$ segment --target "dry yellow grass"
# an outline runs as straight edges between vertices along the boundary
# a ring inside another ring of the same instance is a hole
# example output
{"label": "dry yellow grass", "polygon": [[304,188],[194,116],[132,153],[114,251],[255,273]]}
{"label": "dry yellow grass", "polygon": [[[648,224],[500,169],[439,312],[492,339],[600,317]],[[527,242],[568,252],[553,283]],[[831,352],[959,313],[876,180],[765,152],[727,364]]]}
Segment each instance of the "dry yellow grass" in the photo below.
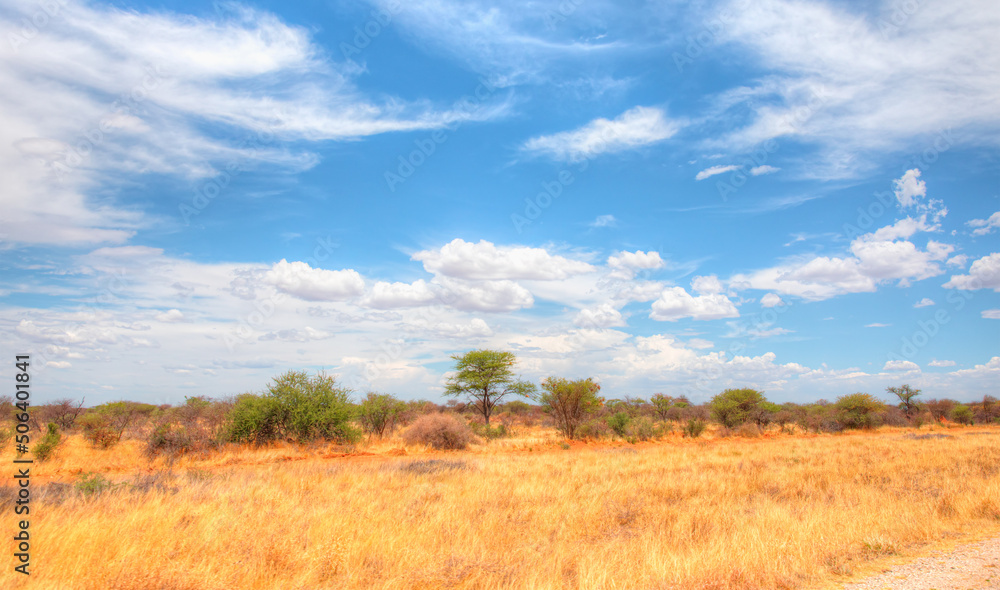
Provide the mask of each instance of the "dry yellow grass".
{"label": "dry yellow grass", "polygon": [[[159,590],[381,588],[719,588],[803,588],[835,579],[872,560],[917,551],[922,543],[1000,529],[1000,430],[952,429],[946,438],[912,439],[902,430],[884,430],[875,434],[696,441],[673,438],[659,444],[560,448],[556,434],[537,428],[524,437],[453,453],[433,453],[410,447],[406,457],[377,456],[335,457],[337,449],[282,446],[264,450],[238,449],[204,457],[181,457],[167,472],[162,461],[149,465],[134,442],[106,452],[91,450],[73,436],[54,461],[35,470],[42,479],[73,481],[77,470],[100,470],[119,482],[155,470],[157,484],[143,491],[124,487],[93,497],[43,491],[36,480],[32,516],[32,576],[13,576],[11,558],[0,580],[5,588]],[[385,454],[401,444],[395,439],[360,449]],[[4,531],[14,531],[13,511],[5,510]]]}

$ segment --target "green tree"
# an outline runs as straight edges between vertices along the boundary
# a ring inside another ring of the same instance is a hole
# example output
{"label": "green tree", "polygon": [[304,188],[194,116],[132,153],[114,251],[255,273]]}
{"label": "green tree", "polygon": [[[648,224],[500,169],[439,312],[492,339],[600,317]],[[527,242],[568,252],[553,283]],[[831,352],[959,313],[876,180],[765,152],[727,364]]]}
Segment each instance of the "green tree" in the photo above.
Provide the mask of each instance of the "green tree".
{"label": "green tree", "polygon": [[359,405],[358,414],[363,430],[367,433],[381,438],[386,434],[391,432],[400,416],[406,409],[406,404],[389,394],[368,392]]}
{"label": "green tree", "polygon": [[839,397],[835,405],[837,422],[845,428],[854,429],[864,428],[865,429],[872,428],[878,425],[878,414],[884,407],[883,403],[869,394],[865,393],[856,393]]}
{"label": "green tree", "polygon": [[759,421],[763,413],[767,411],[767,406],[764,405],[767,401],[762,392],[749,388],[741,388],[737,389],[728,389],[713,397],[710,404],[713,417],[728,428],[734,428],[750,420]]}
{"label": "green tree", "polygon": [[674,405],[674,399],[661,393],[657,393],[652,396],[650,400],[654,413],[663,421],[667,421],[671,409]]}
{"label": "green tree", "polygon": [[922,392],[918,389],[911,389],[909,385],[904,384],[900,387],[887,387],[887,392],[894,394],[900,401],[899,407],[906,415],[909,418],[913,416],[919,408],[919,404],[915,399]]}
{"label": "green tree", "polygon": [[353,412],[349,398],[351,390],[336,386],[335,379],[322,373],[311,377],[304,371],[289,371],[273,379],[263,395],[247,394],[238,397],[230,416],[229,439],[235,442],[251,442],[259,445],[286,437],[302,443],[317,439],[345,441],[354,440],[358,434],[350,425],[349,421]]}
{"label": "green tree", "polygon": [[956,422],[967,425],[971,425],[973,422],[973,411],[968,405],[962,404],[957,404],[951,411],[951,419]]}
{"label": "green tree", "polygon": [[456,374],[449,378],[444,395],[457,397],[464,396],[483,418],[487,427],[490,423],[490,417],[497,405],[508,395],[519,395],[532,400],[537,389],[533,383],[515,378],[512,369],[517,360],[513,353],[493,350],[474,350],[461,355],[451,355],[456,362]]}
{"label": "green tree", "polygon": [[549,377],[542,381],[543,392],[540,400],[543,405],[544,410],[555,418],[558,429],[568,438],[574,438],[577,427],[585,420],[587,416],[597,410],[602,404],[602,400],[596,395],[600,390],[600,385],[596,383],[590,378],[571,381],[564,378]]}

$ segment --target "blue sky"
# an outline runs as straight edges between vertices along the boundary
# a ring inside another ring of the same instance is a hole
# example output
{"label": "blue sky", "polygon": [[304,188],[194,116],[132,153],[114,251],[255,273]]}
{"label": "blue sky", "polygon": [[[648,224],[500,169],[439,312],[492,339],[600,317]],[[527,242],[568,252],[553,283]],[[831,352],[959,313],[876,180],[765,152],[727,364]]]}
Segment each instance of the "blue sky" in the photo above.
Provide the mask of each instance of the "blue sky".
{"label": "blue sky", "polygon": [[410,398],[438,399],[454,353],[485,347],[514,351],[526,378],[595,376],[609,397],[684,394],[699,402],[730,386],[754,386],[776,401],[808,401],[909,383],[930,396],[969,400],[996,393],[1000,375],[1000,45],[1000,6],[988,1],[866,3],[774,0],[718,2],[476,2],[184,3],[12,2],[0,1],[0,164],[2,170],[0,317],[5,357],[33,353],[36,400],[85,397],[90,404],[122,398],[174,404],[191,395],[225,396],[257,389],[284,369],[327,370],[358,392],[374,389]]}

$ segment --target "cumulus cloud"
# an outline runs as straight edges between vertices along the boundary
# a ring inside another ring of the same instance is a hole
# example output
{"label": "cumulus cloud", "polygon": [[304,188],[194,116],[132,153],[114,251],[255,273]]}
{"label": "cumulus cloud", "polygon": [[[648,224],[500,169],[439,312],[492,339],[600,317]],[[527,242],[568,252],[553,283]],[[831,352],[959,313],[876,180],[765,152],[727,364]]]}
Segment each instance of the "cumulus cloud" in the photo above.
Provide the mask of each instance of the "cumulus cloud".
{"label": "cumulus cloud", "polygon": [[428,272],[449,277],[470,280],[495,280],[499,279],[558,280],[596,270],[593,266],[585,262],[551,254],[543,248],[519,247],[499,247],[489,241],[481,240],[477,243],[466,242],[461,239],[455,239],[437,250],[425,250],[414,253],[411,259],[421,261]]}
{"label": "cumulus cloud", "polygon": [[377,309],[388,309],[425,306],[436,301],[437,297],[428,284],[422,279],[412,283],[392,282],[392,283],[380,281],[374,284],[369,293],[362,299],[362,304]]}
{"label": "cumulus cloud", "polygon": [[715,274],[707,276],[695,276],[691,282],[692,289],[696,292],[703,295],[710,294],[714,294],[723,293],[724,287]]}
{"label": "cumulus cloud", "polygon": [[441,278],[440,281],[446,293],[442,295],[442,300],[457,309],[465,311],[508,312],[533,306],[534,300],[532,294],[522,286],[511,280],[481,281],[473,282]]}
{"label": "cumulus cloud", "polygon": [[947,288],[953,288],[965,290],[974,290],[986,288],[991,288],[1000,293],[1000,253],[992,253],[973,262],[969,270],[969,274],[963,275],[954,275],[943,286]]}
{"label": "cumulus cloud", "polygon": [[762,307],[769,308],[784,305],[783,300],[777,294],[773,293],[766,293],[761,299],[761,303]]}
{"label": "cumulus cloud", "polygon": [[652,319],[663,321],[675,321],[682,318],[689,317],[698,320],[709,320],[734,317],[738,317],[739,313],[734,304],[725,295],[714,293],[696,296],[691,295],[681,287],[671,287],[663,290],[659,298],[653,302],[650,315]]}
{"label": "cumulus cloud", "polygon": [[364,289],[364,281],[359,273],[351,269],[333,271],[309,267],[308,263],[299,261],[289,262],[283,259],[271,268],[264,276],[264,281],[272,285],[281,291],[308,301],[344,301],[360,295]]}
{"label": "cumulus cloud", "polygon": [[184,321],[185,317],[181,311],[177,309],[171,309],[167,311],[160,313],[155,316],[157,320],[164,322],[177,322]]}
{"label": "cumulus cloud", "polygon": [[601,118],[592,121],[578,129],[530,139],[522,146],[525,151],[546,155],[559,160],[575,161],[592,157],[605,153],[618,152],[637,148],[660,142],[673,136],[680,127],[678,122],[669,120],[663,111],[656,108],[639,106],[630,109],[618,117],[612,120]]}
{"label": "cumulus cloud", "polygon": [[609,215],[601,215],[597,217],[594,221],[589,224],[589,226],[594,228],[613,227],[617,226],[618,222],[614,215],[607,214]]}
{"label": "cumulus cloud", "polygon": [[968,222],[968,226],[975,228],[972,233],[975,236],[987,235],[1000,226],[1000,211],[993,213],[988,219],[973,219]]}
{"label": "cumulus cloud", "polygon": [[620,311],[610,304],[606,303],[594,308],[583,309],[579,312],[574,319],[574,324],[580,327],[587,328],[599,328],[622,327],[627,325]]}
{"label": "cumulus cloud", "polygon": [[885,371],[899,372],[920,371],[920,367],[914,362],[901,360],[890,360],[885,363],[882,370]]}
{"label": "cumulus cloud", "polygon": [[652,270],[665,267],[665,263],[660,256],[659,252],[653,251],[638,251],[632,252],[622,251],[609,257],[607,263],[608,267],[612,270],[612,276],[624,279],[629,279],[633,278],[638,270]]}
{"label": "cumulus cloud", "polygon": [[912,306],[915,308],[919,308],[936,305],[934,301],[928,298],[923,298]]}
{"label": "cumulus cloud", "polygon": [[917,203],[920,198],[926,197],[926,183],[919,179],[921,174],[920,169],[910,169],[904,173],[904,175],[898,179],[894,180],[894,193],[898,202],[901,207],[906,208],[911,207]]}
{"label": "cumulus cloud", "polygon": [[928,366],[933,367],[948,367],[955,366],[957,362],[950,360],[942,360],[932,359],[928,364]]}

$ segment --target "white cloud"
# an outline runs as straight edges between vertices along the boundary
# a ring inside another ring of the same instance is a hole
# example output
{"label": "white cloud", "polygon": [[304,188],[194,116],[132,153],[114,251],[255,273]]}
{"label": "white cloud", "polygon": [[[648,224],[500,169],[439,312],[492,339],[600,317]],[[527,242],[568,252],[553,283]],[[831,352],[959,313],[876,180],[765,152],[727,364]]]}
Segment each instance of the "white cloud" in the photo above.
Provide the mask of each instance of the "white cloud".
{"label": "white cloud", "polygon": [[373,285],[370,292],[362,299],[362,304],[377,309],[388,309],[424,306],[435,302],[437,297],[426,282],[422,279],[411,283],[392,282],[394,283],[379,281]]}
{"label": "white cloud", "polygon": [[656,143],[673,136],[680,127],[679,123],[668,119],[663,111],[655,108],[639,106],[632,108],[613,120],[601,118],[594,120],[578,129],[530,139],[524,145],[524,150],[531,152],[548,155],[559,160],[575,161],[592,157],[605,153],[611,153],[634,149]]}
{"label": "white cloud", "polygon": [[1000,293],[1000,253],[992,253],[973,262],[967,275],[954,275],[943,286],[947,288],[954,288],[966,290],[975,290],[985,288],[991,288]]}
{"label": "white cloud", "polygon": [[887,327],[891,326],[891,324],[883,323],[870,323],[865,326],[865,327],[870,328],[880,328]]}
{"label": "white cloud", "polygon": [[609,215],[601,215],[597,217],[594,221],[589,224],[589,226],[595,228],[610,227],[614,227],[618,225],[618,221],[613,215],[607,214]]}
{"label": "white cloud", "polygon": [[923,298],[912,306],[915,308],[919,308],[936,305],[934,301],[928,298]]}
{"label": "white cloud", "polygon": [[289,262],[283,259],[271,268],[264,276],[264,281],[274,286],[281,291],[309,301],[343,301],[359,295],[364,291],[364,282],[360,274],[351,269],[333,271],[309,267],[308,263],[299,261]]}
{"label": "white cloud", "polygon": [[525,288],[513,281],[508,280],[486,281],[479,281],[475,282],[440,278],[438,280],[446,292],[440,299],[456,309],[467,311],[506,312],[531,307],[535,301],[532,294]]}
{"label": "white cloud", "polygon": [[456,239],[438,249],[419,251],[412,256],[413,260],[422,261],[425,269],[433,274],[462,279],[506,279],[557,280],[594,271],[594,267],[587,263],[551,254],[543,248],[517,247],[498,247],[489,241],[481,240],[477,243],[466,242],[461,239]]}
{"label": "white cloud", "polygon": [[915,363],[910,361],[894,360],[886,362],[882,370],[885,371],[901,372],[916,371],[920,372],[920,367]]}
{"label": "white cloud", "polygon": [[[749,107],[747,121],[718,142],[709,142],[705,149],[721,147],[740,152],[770,139],[788,136],[820,147],[812,173],[825,178],[857,175],[859,169],[874,167],[873,160],[915,145],[935,156],[959,143],[996,145],[1000,106],[993,99],[1000,91],[1000,47],[995,31],[1000,21],[1000,7],[989,0],[959,0],[949,3],[921,3],[918,10],[902,12],[896,4],[882,3],[864,12],[849,4],[794,0],[761,0],[748,6],[744,0],[731,0],[722,8],[737,16],[719,30],[718,41],[736,44],[771,74],[756,85],[731,90],[718,99],[729,111],[723,119],[727,127]],[[967,64],[968,56],[981,54],[985,57]]]}
{"label": "white cloud", "polygon": [[327,339],[332,337],[333,333],[315,329],[310,326],[306,326],[301,329],[286,329],[273,332],[269,332],[259,337],[258,341],[269,341],[274,340],[288,342],[307,342]]}
{"label": "white cloud", "polygon": [[750,175],[756,176],[774,173],[780,171],[780,168],[767,165],[760,165],[762,166],[757,166],[750,169]]}
{"label": "white cloud", "polygon": [[773,293],[766,293],[761,299],[761,303],[762,307],[769,308],[784,305],[783,300],[777,294]]}
{"label": "white cloud", "polygon": [[180,310],[176,309],[171,309],[167,311],[160,313],[155,316],[157,320],[164,322],[179,322],[185,320],[185,316]]}
{"label": "white cloud", "polygon": [[630,279],[634,277],[637,270],[653,270],[665,267],[665,263],[660,256],[659,252],[653,251],[637,251],[633,252],[621,251],[609,257],[607,262],[608,266],[612,271],[612,276],[625,279]]}
{"label": "white cloud", "polygon": [[455,323],[443,322],[428,324],[424,323],[411,325],[406,328],[424,337],[432,336],[440,338],[465,340],[483,338],[492,336],[494,332],[482,318],[474,318],[468,323]]}
{"label": "white cloud", "polygon": [[981,312],[981,317],[985,319],[1000,319],[1000,309],[988,309]]}
{"label": "white cloud", "polygon": [[708,340],[699,338],[693,338],[687,341],[688,347],[695,349],[709,349],[714,347],[714,343]]}
{"label": "white cloud", "polygon": [[904,173],[904,175],[898,179],[894,180],[894,193],[901,207],[906,208],[913,206],[918,202],[919,198],[926,197],[926,183],[919,179],[921,173],[919,169],[910,169]]}
{"label": "white cloud", "polygon": [[968,256],[963,254],[951,257],[945,262],[949,266],[953,266],[961,268],[965,266],[968,260]]}
{"label": "white cloud", "polygon": [[623,327],[626,323],[620,311],[610,304],[606,303],[594,308],[584,309],[579,312],[574,319],[574,324],[583,328],[600,328]]}
{"label": "white cloud", "polygon": [[987,235],[993,231],[993,229],[1000,228],[1000,211],[993,213],[988,219],[973,219],[968,222],[968,226],[975,228],[972,233],[975,236]]}
{"label": "white cloud", "polygon": [[928,364],[928,366],[933,367],[950,367],[956,365],[956,361],[946,360],[942,360],[932,359]]}
{"label": "white cloud", "polygon": [[717,165],[703,170],[697,173],[695,179],[698,181],[706,179],[710,177],[731,171],[741,168],[737,165]]}
{"label": "white cloud", "polygon": [[696,292],[703,295],[723,293],[724,287],[715,274],[707,276],[695,276],[691,282],[692,289]]}
{"label": "white cloud", "polygon": [[290,148],[285,140],[345,140],[394,131],[440,128],[456,120],[497,115],[488,109],[480,113],[429,110],[424,103],[410,104],[392,97],[376,100],[363,96],[351,81],[363,71],[356,64],[331,62],[305,28],[288,25],[273,15],[234,5],[229,16],[189,16],[166,11],[144,12],[73,1],[59,3],[59,13],[25,40],[20,23],[42,13],[36,4],[4,3],[0,25],[0,86],[6,90],[0,100],[0,170],[6,185],[0,196],[0,233],[4,242],[39,244],[123,243],[152,222],[135,207],[120,206],[113,198],[117,187],[142,174],[168,174],[192,180],[212,177],[228,166],[271,165],[294,171],[314,166],[319,158],[301,147]]}
{"label": "white cloud", "polygon": [[717,293],[696,296],[692,296],[680,287],[671,287],[663,290],[659,298],[653,302],[650,315],[652,319],[663,321],[675,321],[682,318],[690,317],[696,320],[709,320],[734,317],[739,317],[739,313],[734,304],[724,295]]}

